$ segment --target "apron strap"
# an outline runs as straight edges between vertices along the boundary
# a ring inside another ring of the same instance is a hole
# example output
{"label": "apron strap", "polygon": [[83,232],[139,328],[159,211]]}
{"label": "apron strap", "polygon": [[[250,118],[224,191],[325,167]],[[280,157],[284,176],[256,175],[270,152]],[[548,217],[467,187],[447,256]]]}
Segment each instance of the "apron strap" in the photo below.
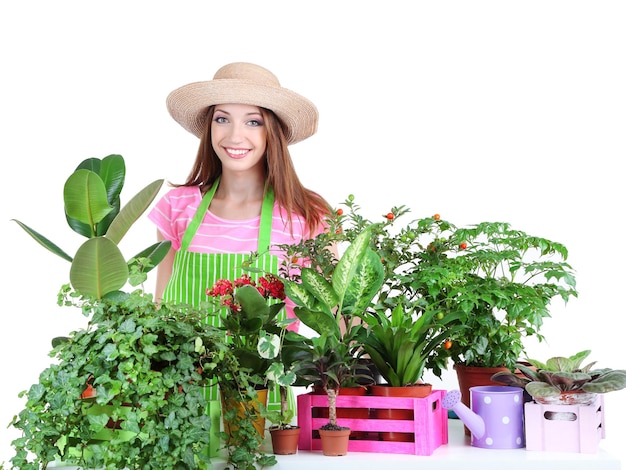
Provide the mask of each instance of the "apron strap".
{"label": "apron strap", "polygon": [[181,241],[181,251],[187,251],[191,242],[201,223],[206,213],[214,195],[217,189],[220,178],[218,177],[207,193],[203,197],[199,206],[193,218],[190,222]]}
{"label": "apron strap", "polygon": [[[274,193],[272,187],[267,187],[265,193],[262,206],[260,221],[258,248],[259,255],[269,251],[271,235],[274,201]],[[219,184],[220,179],[219,177],[203,197],[199,206],[188,226],[181,242],[181,251],[187,251],[210,205]]]}
{"label": "apron strap", "polygon": [[263,254],[269,251],[273,219],[274,197],[273,187],[268,186],[265,193],[261,213],[259,234],[258,247],[258,253]]}

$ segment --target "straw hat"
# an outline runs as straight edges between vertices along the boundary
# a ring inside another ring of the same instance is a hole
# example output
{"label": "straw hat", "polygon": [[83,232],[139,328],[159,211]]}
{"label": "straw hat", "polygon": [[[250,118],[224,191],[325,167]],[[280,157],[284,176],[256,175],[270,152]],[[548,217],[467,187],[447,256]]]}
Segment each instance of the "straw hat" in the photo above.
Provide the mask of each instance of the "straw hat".
{"label": "straw hat", "polygon": [[213,80],[190,83],[171,92],[167,98],[167,108],[172,117],[185,129],[198,137],[202,135],[208,107],[212,105],[230,103],[254,105],[272,110],[287,128],[287,142],[292,144],[308,138],[317,131],[318,111],[314,104],[302,96],[281,86],[275,75],[263,67],[249,63],[239,62],[225,65],[216,72]]}

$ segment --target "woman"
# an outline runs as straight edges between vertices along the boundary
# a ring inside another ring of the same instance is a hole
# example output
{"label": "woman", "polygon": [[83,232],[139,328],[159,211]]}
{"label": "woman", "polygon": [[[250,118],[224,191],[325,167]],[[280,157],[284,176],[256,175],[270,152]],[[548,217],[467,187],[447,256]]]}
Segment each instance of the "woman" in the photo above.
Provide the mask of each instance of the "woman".
{"label": "woman", "polygon": [[[317,131],[318,113],[316,107],[306,98],[280,86],[278,79],[268,69],[249,63],[231,63],[218,70],[213,80],[188,84],[173,91],[167,99],[168,110],[174,119],[184,128],[200,138],[197,156],[187,180],[169,190],[155,206],[148,217],[158,226],[158,239],[172,241],[172,247],[168,255],[158,266],[155,298],[195,305],[208,300],[206,292],[219,279],[235,280],[244,273],[242,266],[252,252],[260,253],[250,261],[262,271],[277,274],[282,260],[277,245],[295,243],[307,238],[312,238],[323,230],[325,218],[330,212],[330,206],[321,196],[302,185],[295,171],[287,146],[312,136]],[[268,405],[271,409],[279,400],[271,392]],[[287,300],[287,317],[293,317],[293,304]],[[217,400],[217,387],[211,387],[210,400]]]}

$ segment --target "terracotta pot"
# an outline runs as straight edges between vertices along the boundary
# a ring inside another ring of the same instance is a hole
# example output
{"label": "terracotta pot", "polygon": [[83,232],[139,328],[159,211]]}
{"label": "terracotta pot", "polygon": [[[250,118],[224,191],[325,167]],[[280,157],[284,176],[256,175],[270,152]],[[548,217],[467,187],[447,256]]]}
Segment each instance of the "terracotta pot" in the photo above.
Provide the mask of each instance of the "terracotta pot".
{"label": "terracotta pot", "polygon": [[86,386],[85,390],[81,393],[80,398],[83,399],[87,399],[96,397],[96,392],[91,383],[87,383]]}
{"label": "terracotta pot", "polygon": [[[428,397],[432,392],[432,384],[417,384],[412,386],[398,387],[394,387],[387,385],[375,385],[371,387],[371,392],[374,396],[397,397],[420,398]],[[405,409],[373,409],[371,412],[373,418],[380,419],[407,420],[414,420],[414,415],[413,410]],[[379,432],[380,439],[385,441],[408,442],[414,442],[415,437],[413,433],[395,432]]]}
{"label": "terracotta pot", "polygon": [[[253,424],[258,434],[259,443],[261,443],[265,436],[265,418],[261,417],[259,406],[262,403],[267,406],[268,391],[267,389],[257,390],[257,395],[256,399],[246,403],[244,403],[233,398],[224,398],[223,394],[221,397],[222,410],[237,408],[237,417],[243,417],[246,410],[253,412],[257,418]],[[224,432],[229,435],[238,428],[237,424],[223,420]],[[225,416],[223,412],[221,416]]]}
{"label": "terracotta pot", "polygon": [[[369,419],[369,410],[366,408],[337,408],[337,418],[358,419]],[[345,387],[339,389],[339,396],[345,395],[348,396],[365,396],[368,390],[364,387],[357,386],[355,387]],[[329,412],[328,408],[315,408],[313,411],[313,417],[322,418],[329,418]],[[367,433],[363,431],[353,431],[350,435],[350,439],[363,439],[367,437]],[[312,393],[318,395],[325,395],[324,390],[318,387],[313,387]],[[320,436],[315,429],[313,432],[313,437],[316,438]]]}
{"label": "terracotta pot", "polygon": [[318,429],[320,436],[323,455],[328,456],[342,456],[347,454],[348,450],[348,445],[351,431],[349,429],[331,430]]}
{"label": "terracotta pot", "polygon": [[279,455],[289,455],[297,453],[298,443],[300,432],[299,426],[286,429],[272,429],[271,427],[269,431],[271,436],[273,451],[274,454]]}

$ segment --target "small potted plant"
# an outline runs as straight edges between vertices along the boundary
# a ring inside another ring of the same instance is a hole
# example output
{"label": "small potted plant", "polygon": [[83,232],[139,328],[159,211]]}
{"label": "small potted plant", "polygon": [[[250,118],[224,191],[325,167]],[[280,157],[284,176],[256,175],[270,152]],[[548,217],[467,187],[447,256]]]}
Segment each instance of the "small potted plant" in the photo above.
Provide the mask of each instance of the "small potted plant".
{"label": "small potted plant", "polygon": [[292,405],[289,401],[288,392],[288,387],[295,383],[296,376],[292,368],[286,371],[283,362],[275,362],[269,368],[267,372],[268,381],[269,380],[278,386],[280,398],[280,409],[269,409],[265,406],[261,406],[261,415],[271,423],[269,430],[271,436],[273,452],[277,455],[289,455],[297,452],[300,427],[292,422],[295,416],[295,411]]}
{"label": "small potted plant", "polygon": [[[280,403],[279,408],[270,409],[262,405],[260,415],[272,423],[269,428],[274,455],[288,455],[297,453],[300,427],[293,421],[296,415],[292,396],[290,396],[289,387],[296,382],[295,365],[296,358],[289,356],[289,345],[292,341],[297,345],[300,341],[300,335],[288,330],[287,325],[292,322],[288,320],[281,324],[285,327],[281,333],[280,347],[274,361],[267,370],[267,380],[278,388]],[[269,351],[271,347],[266,347],[264,343],[271,340],[269,336],[263,336],[260,340],[259,351]]]}
{"label": "small potted plant", "polygon": [[594,369],[595,361],[582,365],[584,360],[591,354],[591,350],[584,350],[568,357],[556,356],[550,358],[544,363],[534,359],[526,359],[530,366],[518,362],[517,367],[522,374],[515,374],[510,371],[502,371],[492,375],[492,380],[506,385],[520,387],[524,389],[535,402],[543,404],[564,404],[589,405],[595,402],[597,394],[620,390],[626,388],[626,370],[616,370],[608,368]]}

